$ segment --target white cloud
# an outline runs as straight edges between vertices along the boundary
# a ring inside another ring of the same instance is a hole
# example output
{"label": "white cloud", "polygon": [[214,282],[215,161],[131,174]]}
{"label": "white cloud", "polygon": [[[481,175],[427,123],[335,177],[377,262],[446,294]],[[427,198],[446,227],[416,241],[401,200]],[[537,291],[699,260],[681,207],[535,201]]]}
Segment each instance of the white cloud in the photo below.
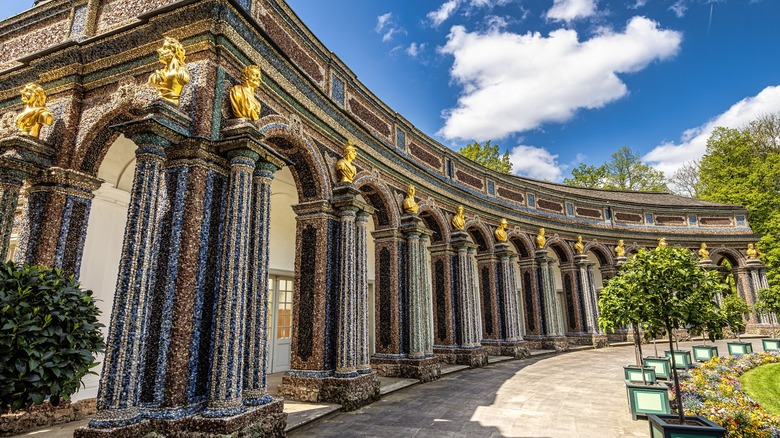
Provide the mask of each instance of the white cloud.
{"label": "white cloud", "polygon": [[669,9],[673,11],[678,18],[680,18],[684,17],[687,10],[687,5],[686,5],[684,0],[679,0],[669,7]]}
{"label": "white cloud", "polygon": [[757,96],[748,97],[731,106],[728,110],[700,126],[686,130],[683,134],[680,143],[667,142],[657,146],[642,158],[648,163],[670,175],[686,162],[700,158],[706,151],[706,143],[712,132],[717,127],[741,128],[762,114],[768,114],[780,112],[780,85],[766,87]]}
{"label": "white cloud", "polygon": [[444,112],[445,124],[439,132],[445,138],[483,141],[489,139],[501,139],[510,134],[536,128],[546,122],[562,122],[568,120],[581,108],[599,108],[625,95],[629,91],[617,74],[639,71],[655,60],[669,58],[678,52],[682,37],[678,32],[660,29],[657,23],[643,17],[633,17],[623,33],[607,29],[586,41],[579,41],[576,31],[561,29],[551,32],[546,38],[538,33],[516,34],[493,28],[485,33],[469,32],[462,26],[452,27],[447,44],[439,49],[443,53],[453,55],[454,61],[450,73],[452,78],[464,88],[456,106]]}
{"label": "white cloud", "polygon": [[544,148],[526,145],[518,145],[511,150],[510,155],[510,160],[512,164],[512,173],[518,175],[540,180],[546,180],[556,182],[560,182],[562,178],[562,168],[557,161],[558,155],[552,154]]}
{"label": "white cloud", "polygon": [[437,10],[429,12],[427,16],[431,21],[434,26],[438,26],[449,18],[462,1],[460,0],[449,0],[442,4]]}
{"label": "white cloud", "polygon": [[396,24],[392,13],[388,12],[377,17],[377,24],[375,27],[375,32],[382,34],[382,42],[390,42],[396,34],[406,34],[405,30]]}
{"label": "white cloud", "polygon": [[392,13],[388,12],[377,17],[377,24],[375,28],[376,33],[381,33],[385,26],[389,23],[392,18]]}
{"label": "white cloud", "polygon": [[647,0],[635,0],[635,2],[633,5],[629,5],[628,8],[631,9],[638,9],[644,7],[646,4]]}
{"label": "white cloud", "polygon": [[554,3],[551,9],[546,12],[546,17],[552,20],[570,22],[576,19],[589,17],[595,15],[597,8],[597,0],[554,0]]}
{"label": "white cloud", "polygon": [[427,45],[427,43],[421,43],[419,44],[415,42],[413,42],[406,48],[406,52],[409,56],[413,57],[417,57],[420,53],[424,51]]}

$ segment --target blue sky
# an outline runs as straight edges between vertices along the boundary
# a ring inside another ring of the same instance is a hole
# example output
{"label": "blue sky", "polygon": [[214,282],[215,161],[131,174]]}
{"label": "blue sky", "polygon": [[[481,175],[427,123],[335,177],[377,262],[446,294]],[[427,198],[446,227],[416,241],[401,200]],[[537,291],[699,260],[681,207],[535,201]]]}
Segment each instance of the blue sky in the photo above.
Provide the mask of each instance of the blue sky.
{"label": "blue sky", "polygon": [[[373,93],[428,135],[454,149],[474,140],[491,140],[512,153],[513,173],[559,182],[581,162],[598,165],[609,159],[610,154],[624,145],[639,151],[646,161],[669,174],[685,162],[702,156],[709,133],[716,126],[741,126],[758,115],[780,111],[780,0],[426,0],[422,1],[356,0],[287,0],[291,7],[330,50],[343,60]],[[27,0],[0,5],[0,16],[6,17],[27,8]]]}

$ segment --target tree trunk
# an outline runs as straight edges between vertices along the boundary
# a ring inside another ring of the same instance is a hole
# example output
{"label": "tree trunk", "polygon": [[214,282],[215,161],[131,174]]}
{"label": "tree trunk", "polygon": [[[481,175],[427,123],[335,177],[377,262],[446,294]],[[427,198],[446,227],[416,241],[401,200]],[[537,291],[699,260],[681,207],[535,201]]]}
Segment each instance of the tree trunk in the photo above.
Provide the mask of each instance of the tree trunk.
{"label": "tree trunk", "polygon": [[643,384],[647,385],[645,374],[644,375],[643,355],[641,343],[641,339],[639,329],[639,325],[634,323],[632,327],[634,334],[634,341],[637,364],[639,366],[642,377]]}
{"label": "tree trunk", "polygon": [[679,417],[680,424],[684,426],[684,410],[683,406],[681,390],[677,371],[674,351],[674,346],[671,334],[671,328],[669,324],[667,324],[667,331],[669,334],[669,346],[672,351],[671,356],[671,364],[673,375],[676,395]]}

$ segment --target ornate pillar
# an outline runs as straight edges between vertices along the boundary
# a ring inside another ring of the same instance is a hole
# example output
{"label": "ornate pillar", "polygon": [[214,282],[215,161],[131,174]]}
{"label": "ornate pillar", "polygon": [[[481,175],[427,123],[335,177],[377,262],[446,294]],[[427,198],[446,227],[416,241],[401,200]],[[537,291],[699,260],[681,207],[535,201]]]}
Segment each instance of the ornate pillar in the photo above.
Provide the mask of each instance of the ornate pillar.
{"label": "ornate pillar", "polygon": [[356,302],[357,298],[356,283],[356,264],[355,221],[358,208],[350,206],[341,208],[339,212],[340,224],[340,259],[342,264],[340,270],[338,304],[339,302],[339,318],[337,363],[335,377],[355,377],[357,373],[356,340],[356,319],[357,313]]}
{"label": "ornate pillar", "polygon": [[456,254],[452,257],[452,267],[454,276],[453,289],[454,307],[456,314],[456,348],[454,352],[457,363],[464,364],[474,367],[480,367],[487,364],[487,352],[481,345],[482,332],[481,319],[481,311],[479,299],[479,288],[476,276],[476,261],[475,256],[476,246],[468,240],[468,234],[462,230],[454,230],[451,237],[451,244]]}
{"label": "ornate pillar", "polygon": [[522,332],[523,320],[519,298],[519,286],[514,265],[517,257],[509,248],[509,244],[504,242],[497,242],[495,246],[497,280],[496,285],[497,295],[496,295],[499,311],[500,331],[501,335],[499,341],[500,355],[508,355],[517,358],[527,357],[529,354],[528,347],[523,339]]}
{"label": "ornate pillar", "polygon": [[535,253],[538,269],[537,276],[541,279],[540,283],[542,295],[542,316],[545,338],[542,343],[544,346],[558,350],[564,350],[568,348],[565,337],[565,332],[564,323],[560,317],[560,301],[557,296],[557,291],[555,286],[554,267],[554,262],[548,258],[546,249],[537,249]]}
{"label": "ornate pillar", "polygon": [[451,263],[454,258],[454,254],[450,246],[445,243],[430,246],[433,297],[434,339],[434,351],[441,360],[448,363],[454,363],[455,358],[452,352],[456,345],[455,324],[456,316],[454,300],[454,290],[452,286],[454,282]]}
{"label": "ornate pillar", "polygon": [[581,301],[584,317],[583,332],[592,340],[592,344],[597,347],[602,347],[607,345],[607,338],[598,325],[598,292],[596,289],[593,270],[595,263],[590,262],[585,254],[579,254],[574,257],[575,265],[578,267],[577,278],[578,289],[580,293]]}
{"label": "ornate pillar", "polygon": [[367,251],[367,232],[366,227],[371,213],[364,210],[358,212],[356,219],[356,235],[355,239],[356,249],[355,271],[356,277],[356,305],[357,319],[356,346],[357,372],[360,374],[368,374],[372,371],[370,363],[369,342],[369,313],[368,304]]}
{"label": "ornate pillar", "polygon": [[748,325],[758,325],[769,324],[768,316],[758,314],[755,310],[757,299],[758,290],[769,287],[766,275],[766,267],[760,259],[747,259],[744,266],[737,269],[735,278],[737,283],[737,289],[740,294],[745,300],[751,309],[751,313],[748,315],[747,320]]}
{"label": "ornate pillar", "polygon": [[[14,218],[20,191],[25,180],[51,165],[55,152],[49,145],[34,137],[15,135],[0,140],[0,259],[4,260],[8,258],[10,241],[14,224]],[[26,242],[28,238],[20,239]],[[27,227],[29,231],[29,221]]]}

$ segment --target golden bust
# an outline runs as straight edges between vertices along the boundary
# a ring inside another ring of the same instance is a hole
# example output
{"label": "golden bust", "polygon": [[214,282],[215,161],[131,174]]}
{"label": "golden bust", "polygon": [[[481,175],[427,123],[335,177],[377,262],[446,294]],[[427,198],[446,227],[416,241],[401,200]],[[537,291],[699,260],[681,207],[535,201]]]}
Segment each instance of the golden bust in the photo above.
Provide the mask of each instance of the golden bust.
{"label": "golden bust", "polygon": [[241,84],[233,86],[230,91],[230,99],[233,115],[237,118],[243,118],[252,121],[257,121],[260,116],[261,105],[255,96],[255,90],[262,84],[261,71],[259,66],[251,65],[244,68],[241,74]]}
{"label": "golden bust", "polygon": [[746,253],[748,259],[759,259],[760,255],[760,254],[754,244],[750,243],[747,248]]}
{"label": "golden bust", "polygon": [[614,251],[617,257],[625,257],[625,251],[624,242],[622,239],[618,241],[617,245],[614,249]]}
{"label": "golden bust", "polygon": [[343,158],[338,161],[336,165],[336,169],[339,176],[340,182],[347,182],[352,183],[356,174],[356,167],[351,163],[357,158],[357,150],[352,139],[349,139],[343,150]]}
{"label": "golden bust", "polygon": [[668,246],[664,237],[662,237],[658,239],[658,243],[657,248],[662,249],[664,249],[668,247]]}
{"label": "golden bust", "polygon": [[508,224],[507,220],[502,218],[500,221],[499,225],[496,229],[494,233],[495,237],[498,242],[507,242],[508,239],[506,231]]}
{"label": "golden bust", "polygon": [[157,89],[161,98],[176,105],[179,105],[179,99],[183,86],[190,82],[190,75],[186,68],[185,57],[185,50],[179,41],[173,38],[166,37],[163,43],[163,47],[157,50],[160,62],[165,66],[155,72],[150,76],[147,84]]}
{"label": "golden bust", "polygon": [[53,121],[53,115],[45,106],[47,98],[44,90],[40,85],[33,83],[28,83],[20,91],[22,102],[26,104],[25,108],[16,118],[15,122],[21,134],[39,138],[41,128],[45,125],[52,125]]}
{"label": "golden bust", "polygon": [[698,250],[698,254],[701,259],[709,259],[710,254],[708,250],[707,251],[707,247],[706,243],[701,243],[700,249]]}
{"label": "golden bust", "polygon": [[583,239],[581,235],[577,236],[577,240],[573,246],[576,253],[577,254],[583,254],[584,252],[584,248]]}
{"label": "golden bust", "polygon": [[465,226],[464,210],[463,206],[458,206],[456,215],[452,219],[451,223],[454,229],[459,230],[463,230]]}
{"label": "golden bust", "polygon": [[407,196],[404,200],[402,206],[404,213],[417,214],[419,207],[415,200],[415,188],[413,185],[409,184],[407,188]]}
{"label": "golden bust", "polygon": [[536,237],[536,248],[539,249],[543,249],[546,243],[545,233],[545,229],[544,228],[540,228]]}

